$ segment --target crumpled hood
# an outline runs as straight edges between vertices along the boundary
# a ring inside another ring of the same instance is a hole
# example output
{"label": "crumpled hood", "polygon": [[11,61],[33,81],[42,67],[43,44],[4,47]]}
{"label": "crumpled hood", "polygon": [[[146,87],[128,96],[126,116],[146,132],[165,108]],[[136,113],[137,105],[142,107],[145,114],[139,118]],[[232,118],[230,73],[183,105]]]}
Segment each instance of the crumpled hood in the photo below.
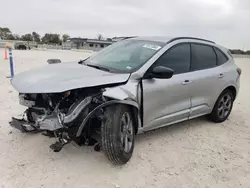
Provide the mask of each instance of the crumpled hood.
{"label": "crumpled hood", "polygon": [[13,87],[20,93],[57,93],[67,91],[73,89],[102,85],[119,83],[126,82],[131,74],[119,74],[111,73],[100,70],[80,64],[76,62],[71,62],[69,63],[64,63],[52,64],[36,69],[29,70],[16,75],[11,82]]}

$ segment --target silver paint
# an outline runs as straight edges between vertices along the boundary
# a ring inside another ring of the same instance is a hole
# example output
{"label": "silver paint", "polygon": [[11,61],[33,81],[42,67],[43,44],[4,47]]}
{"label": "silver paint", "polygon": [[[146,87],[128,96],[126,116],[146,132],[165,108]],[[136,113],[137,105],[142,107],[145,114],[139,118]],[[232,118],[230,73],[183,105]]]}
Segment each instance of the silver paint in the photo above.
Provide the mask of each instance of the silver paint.
{"label": "silver paint", "polygon": [[[139,132],[146,131],[175,123],[210,113],[218,97],[223,90],[229,86],[233,86],[238,94],[239,86],[239,76],[236,71],[236,66],[233,59],[227,53],[227,49],[212,43],[190,39],[180,39],[167,44],[161,49],[138,70],[131,74],[116,74],[105,72],[76,63],[68,64],[60,63],[62,64],[49,65],[43,68],[22,73],[14,77],[11,84],[21,93],[50,93],[67,91],[73,89],[95,86],[116,83],[126,82],[124,85],[108,88],[103,92],[103,96],[114,99],[99,106],[88,114],[84,120],[77,133],[78,137],[89,117],[94,114],[96,110],[105,106],[117,103],[121,103],[135,106],[139,110],[138,118],[141,123],[140,114],[141,107],[143,111],[143,126],[139,122]],[[174,45],[187,42],[197,42],[218,47],[228,56],[228,62],[220,66],[213,68],[199,71],[191,72],[175,75],[169,79],[142,79],[145,73],[161,55]],[[150,38],[153,40],[167,42],[168,38]],[[149,40],[149,38],[137,38],[129,40]],[[189,84],[183,84],[185,80],[190,80]],[[142,88],[139,86],[142,81]],[[143,97],[141,99],[141,92]]]}
{"label": "silver paint", "polygon": [[76,63],[63,63],[46,65],[40,68],[27,71],[18,74],[13,78],[11,82],[14,88],[20,93],[57,93],[79,88],[103,85],[117,83],[126,82],[128,79],[130,74],[117,74],[106,72],[90,67]]}

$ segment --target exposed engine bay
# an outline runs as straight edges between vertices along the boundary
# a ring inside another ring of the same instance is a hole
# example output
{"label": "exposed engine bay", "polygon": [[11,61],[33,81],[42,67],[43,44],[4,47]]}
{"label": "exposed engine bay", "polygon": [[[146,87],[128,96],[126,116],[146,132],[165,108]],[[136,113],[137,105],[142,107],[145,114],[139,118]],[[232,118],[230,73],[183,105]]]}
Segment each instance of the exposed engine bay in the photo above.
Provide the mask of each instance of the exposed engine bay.
{"label": "exposed engine bay", "polygon": [[44,93],[38,94],[19,94],[19,101],[21,105],[28,107],[23,114],[21,118],[12,118],[11,125],[20,130],[26,132],[38,132],[43,131],[44,135],[56,138],[56,143],[50,146],[53,151],[57,152],[61,150],[63,146],[73,140],[80,145],[94,145],[96,150],[100,150],[100,131],[103,115],[103,106],[117,102],[102,95],[104,89],[97,87],[91,88],[77,89],[61,93],[54,93],[48,94]]}

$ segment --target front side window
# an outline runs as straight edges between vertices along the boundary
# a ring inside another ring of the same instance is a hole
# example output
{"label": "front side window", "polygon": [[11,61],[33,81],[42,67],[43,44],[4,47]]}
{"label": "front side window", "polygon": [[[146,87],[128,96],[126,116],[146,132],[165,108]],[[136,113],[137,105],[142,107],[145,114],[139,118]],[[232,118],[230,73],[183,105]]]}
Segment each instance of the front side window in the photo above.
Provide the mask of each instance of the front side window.
{"label": "front side window", "polygon": [[162,42],[153,41],[139,40],[122,40],[124,41],[117,42],[105,48],[89,58],[84,62],[88,65],[89,65],[102,67],[109,70],[109,71],[122,73],[133,72],[139,68],[143,65],[155,54],[166,44]]}
{"label": "front side window", "polygon": [[189,72],[190,68],[190,44],[178,44],[167,51],[157,60],[154,66],[163,66],[169,68],[171,68],[174,72],[174,74],[179,74]]}
{"label": "front side window", "polygon": [[216,66],[216,55],[212,47],[206,45],[198,44],[191,44],[192,57],[191,70],[196,71],[194,70],[199,70],[211,68]]}

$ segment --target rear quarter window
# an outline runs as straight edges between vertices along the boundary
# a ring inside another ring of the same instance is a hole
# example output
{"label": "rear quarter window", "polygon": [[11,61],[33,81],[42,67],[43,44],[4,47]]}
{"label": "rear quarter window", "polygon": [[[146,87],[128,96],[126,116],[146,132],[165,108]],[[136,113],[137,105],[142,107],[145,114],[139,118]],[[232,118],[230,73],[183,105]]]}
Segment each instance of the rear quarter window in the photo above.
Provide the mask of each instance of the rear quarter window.
{"label": "rear quarter window", "polygon": [[228,57],[227,59],[226,55],[216,48],[214,48],[217,58],[217,65],[221,65],[227,62],[228,61]]}

